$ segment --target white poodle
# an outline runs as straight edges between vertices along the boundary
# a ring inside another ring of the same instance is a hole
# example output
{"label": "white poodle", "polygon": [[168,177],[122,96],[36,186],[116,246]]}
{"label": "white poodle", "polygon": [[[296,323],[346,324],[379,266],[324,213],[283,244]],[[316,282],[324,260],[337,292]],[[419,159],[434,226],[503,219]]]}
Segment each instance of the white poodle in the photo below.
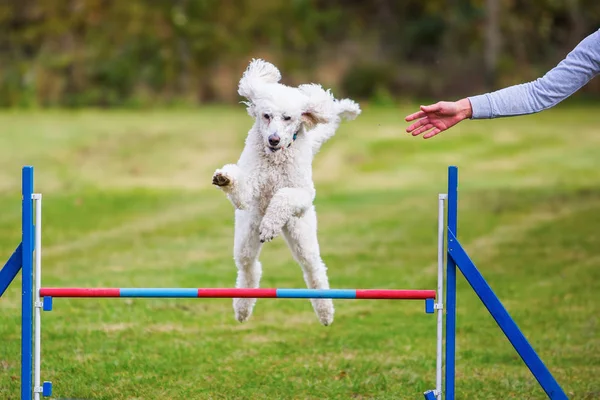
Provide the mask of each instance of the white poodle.
{"label": "white poodle", "polygon": [[[235,208],[234,258],[238,271],[236,288],[258,288],[263,268],[258,259],[263,244],[282,233],[296,261],[301,265],[307,287],[317,289],[329,289],[329,284],[325,265],[320,256],[317,234],[317,220],[314,206],[315,190],[312,178],[312,160],[323,144],[334,135],[342,117],[353,120],[361,111],[358,104],[348,99],[336,100],[329,91],[324,90],[318,84],[305,84],[295,88],[280,84],[281,74],[275,66],[262,60],[252,60],[239,83],[238,93],[248,99],[247,110],[255,121],[247,136],[244,148],[237,164],[229,164],[214,172],[212,183],[224,191]],[[334,308],[331,299],[311,299],[312,305],[322,325],[329,325],[333,322]],[[233,303],[236,319],[241,322],[246,321],[251,315],[256,299],[235,298]]]}

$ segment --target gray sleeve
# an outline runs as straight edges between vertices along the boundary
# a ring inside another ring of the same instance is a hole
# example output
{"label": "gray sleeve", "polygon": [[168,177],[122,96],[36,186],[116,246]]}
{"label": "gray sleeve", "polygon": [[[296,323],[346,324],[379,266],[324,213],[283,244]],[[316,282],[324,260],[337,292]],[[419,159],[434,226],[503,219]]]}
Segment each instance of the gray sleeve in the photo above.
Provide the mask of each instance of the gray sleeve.
{"label": "gray sleeve", "polygon": [[600,72],[600,29],[581,41],[556,67],[549,71],[542,77],[534,81],[509,87],[493,92],[468,98],[471,103],[473,112],[472,119],[486,119],[500,117],[513,116],[536,113],[552,107],[568,97],[585,85]]}

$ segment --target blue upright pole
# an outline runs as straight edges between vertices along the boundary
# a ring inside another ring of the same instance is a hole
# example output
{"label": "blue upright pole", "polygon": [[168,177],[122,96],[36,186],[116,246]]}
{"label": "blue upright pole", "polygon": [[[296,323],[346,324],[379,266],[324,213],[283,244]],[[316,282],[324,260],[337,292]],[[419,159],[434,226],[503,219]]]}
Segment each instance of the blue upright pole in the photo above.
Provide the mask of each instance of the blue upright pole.
{"label": "blue upright pole", "polygon": [[[445,400],[455,400],[455,358],[456,336],[456,265],[452,257],[447,256],[446,295],[446,356],[445,363],[446,367],[445,374]],[[457,215],[458,193],[458,169],[454,166],[450,166],[448,170],[448,210],[447,219],[448,231],[457,234]]]}
{"label": "blue upright pole", "polygon": [[32,268],[33,262],[33,213],[32,204],[33,182],[33,167],[25,166],[22,172],[22,322],[21,345],[21,400],[32,400],[32,334],[33,306],[32,302],[33,274]]}

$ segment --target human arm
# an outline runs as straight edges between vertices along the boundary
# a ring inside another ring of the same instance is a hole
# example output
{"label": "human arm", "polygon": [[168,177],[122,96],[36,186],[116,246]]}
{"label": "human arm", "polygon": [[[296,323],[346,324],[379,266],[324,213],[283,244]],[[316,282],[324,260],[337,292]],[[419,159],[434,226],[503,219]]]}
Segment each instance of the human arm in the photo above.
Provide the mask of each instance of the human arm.
{"label": "human arm", "polygon": [[542,77],[534,81],[509,87],[490,93],[468,98],[472,105],[473,112],[472,119],[484,119],[532,114],[551,108],[573,94],[600,72],[600,29],[584,39],[555,67],[549,71]]}
{"label": "human arm", "polygon": [[535,113],[553,107],[579,89],[600,72],[600,29],[581,41],[574,50],[569,53],[565,59],[541,78],[531,82],[513,86],[490,93],[470,97],[454,102],[441,102],[428,106],[420,106],[421,110],[406,117],[406,121],[416,121],[407,128],[407,132],[415,136],[425,132],[423,138],[430,138],[446,130],[467,118],[474,119],[480,119],[513,116]]}

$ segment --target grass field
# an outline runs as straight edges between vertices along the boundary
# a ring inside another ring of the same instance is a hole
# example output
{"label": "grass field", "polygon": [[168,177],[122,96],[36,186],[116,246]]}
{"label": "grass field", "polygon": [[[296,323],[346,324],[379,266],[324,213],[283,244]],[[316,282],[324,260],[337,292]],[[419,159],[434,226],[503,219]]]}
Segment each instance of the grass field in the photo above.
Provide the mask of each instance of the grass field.
{"label": "grass field", "polygon": [[[403,117],[411,109],[366,109],[356,121],[344,124],[315,160],[320,243],[333,288],[436,288],[437,194],[445,191],[447,166],[454,163],[460,167],[459,236],[469,253],[571,399],[600,399],[600,115],[597,107],[566,107],[533,116],[491,121],[470,121],[435,139],[426,141],[405,135]],[[25,163],[36,166],[36,190],[44,194],[44,286],[137,287],[232,287],[236,272],[232,257],[233,210],[223,194],[209,185],[213,169],[238,158],[250,120],[241,106],[233,109],[209,107],[193,111],[0,113],[0,259],[8,258],[20,239],[20,169]],[[53,381],[55,398],[104,399],[417,399],[435,384],[435,318],[424,313],[422,302],[336,301],[336,320],[330,328],[319,325],[308,300],[260,300],[249,323],[235,322],[230,300],[56,299],[54,312],[44,314],[42,379]],[[544,399],[544,393],[463,279],[458,282],[457,394],[459,399]],[[19,398],[20,278],[0,300],[0,400]],[[263,249],[263,287],[304,287],[301,273],[280,238]]]}

